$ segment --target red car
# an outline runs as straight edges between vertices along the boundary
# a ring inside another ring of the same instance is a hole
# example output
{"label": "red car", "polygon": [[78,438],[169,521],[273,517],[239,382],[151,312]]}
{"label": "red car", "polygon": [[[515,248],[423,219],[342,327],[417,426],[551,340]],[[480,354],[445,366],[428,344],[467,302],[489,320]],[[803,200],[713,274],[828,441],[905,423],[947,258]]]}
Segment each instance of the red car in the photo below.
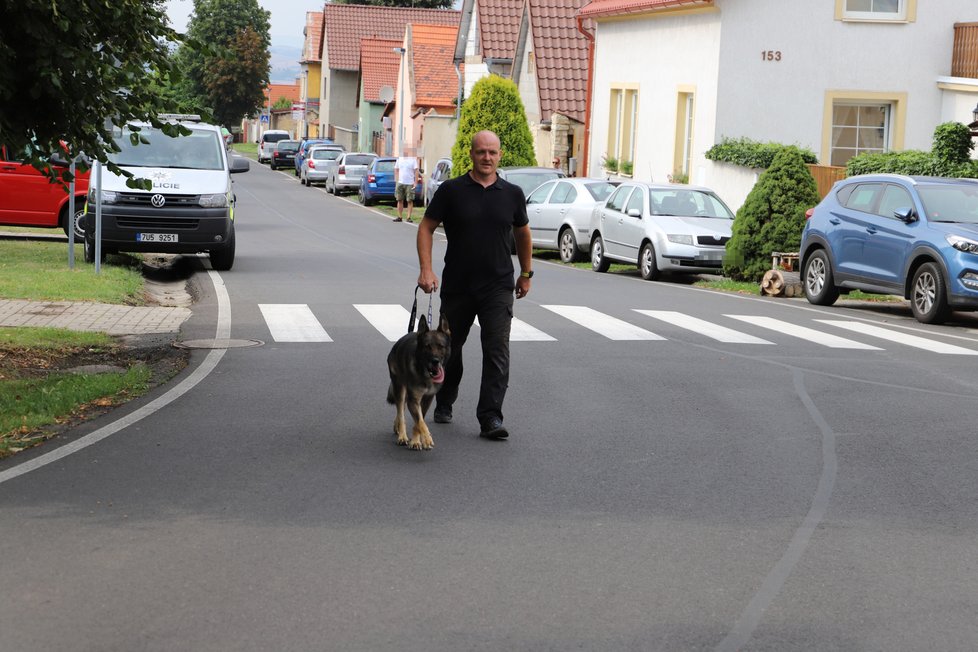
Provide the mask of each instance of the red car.
{"label": "red car", "polygon": [[[0,225],[52,228],[60,228],[67,233],[70,225],[74,226],[76,237],[80,243],[84,237],[84,232],[77,226],[78,219],[82,216],[88,188],[89,171],[76,173],[75,190],[75,214],[73,220],[68,217],[69,195],[65,186],[51,180],[35,168],[28,164],[16,153],[12,152],[5,146],[0,145]],[[67,169],[68,163],[54,159],[55,169],[60,172]]]}

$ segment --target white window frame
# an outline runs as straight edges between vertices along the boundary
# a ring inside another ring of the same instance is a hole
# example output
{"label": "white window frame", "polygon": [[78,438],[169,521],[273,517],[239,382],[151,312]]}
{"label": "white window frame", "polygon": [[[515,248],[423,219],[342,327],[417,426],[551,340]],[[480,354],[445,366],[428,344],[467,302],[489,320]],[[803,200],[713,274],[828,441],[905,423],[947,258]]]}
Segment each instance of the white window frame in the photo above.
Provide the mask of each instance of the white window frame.
{"label": "white window frame", "polygon": [[894,12],[868,11],[851,11],[847,9],[850,0],[836,0],[836,20],[861,22],[889,22],[900,23],[915,22],[917,0],[898,0],[898,10]]}

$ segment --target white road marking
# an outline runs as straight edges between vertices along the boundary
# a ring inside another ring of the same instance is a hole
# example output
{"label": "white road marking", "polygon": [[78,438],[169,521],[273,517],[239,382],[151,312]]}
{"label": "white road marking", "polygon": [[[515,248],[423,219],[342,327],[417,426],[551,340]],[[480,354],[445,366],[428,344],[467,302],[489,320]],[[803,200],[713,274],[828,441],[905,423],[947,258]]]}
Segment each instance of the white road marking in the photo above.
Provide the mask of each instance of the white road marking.
{"label": "white road marking", "polygon": [[611,340],[620,341],[647,341],[664,340],[664,338],[651,332],[587,307],[562,305],[544,305],[543,307]]}
{"label": "white road marking", "polygon": [[728,343],[760,344],[773,345],[772,342],[701,319],[673,311],[664,311],[633,309],[637,312],[695,332],[718,341]]}
{"label": "white road marking", "polygon": [[332,340],[306,304],[258,304],[273,338],[276,342],[332,342]]}
{"label": "white road marking", "polygon": [[[93,432],[48,453],[43,454],[26,462],[0,472],[0,484],[64,458],[73,453],[88,447],[138,422],[162,409],[192,389],[212,372],[223,357],[227,348],[211,349],[204,360],[190,375],[164,394],[131,413]],[[223,280],[217,272],[208,270],[216,295],[218,307],[218,313],[215,340],[229,341],[231,327],[230,300]]]}
{"label": "white road marking", "polygon": [[[557,341],[557,339],[519,319],[514,317],[511,324],[510,342],[521,341],[535,341],[539,342],[548,341]],[[482,328],[477,317],[474,321],[474,325]]]}
{"label": "white road marking", "polygon": [[408,332],[408,327],[410,319],[410,311],[398,304],[355,304],[354,306],[369,322],[377,330],[390,342],[395,342]]}
{"label": "white road marking", "polygon": [[873,337],[876,337],[908,346],[941,354],[964,355],[978,355],[978,351],[973,350],[891,330],[859,322],[836,320],[824,320],[820,319],[816,321]]}
{"label": "white road marking", "polygon": [[813,329],[793,324],[768,317],[748,315],[735,315],[729,314],[724,316],[765,328],[787,335],[832,348],[866,350],[883,350],[874,346],[858,342]]}

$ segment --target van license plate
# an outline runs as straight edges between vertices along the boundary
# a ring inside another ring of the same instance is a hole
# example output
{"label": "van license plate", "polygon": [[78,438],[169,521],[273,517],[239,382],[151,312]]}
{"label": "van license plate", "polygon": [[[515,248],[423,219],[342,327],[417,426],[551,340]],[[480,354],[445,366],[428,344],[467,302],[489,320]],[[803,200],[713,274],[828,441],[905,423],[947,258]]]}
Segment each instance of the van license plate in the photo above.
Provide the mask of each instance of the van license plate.
{"label": "van license plate", "polygon": [[162,233],[136,233],[136,240],[139,242],[178,242],[178,234]]}

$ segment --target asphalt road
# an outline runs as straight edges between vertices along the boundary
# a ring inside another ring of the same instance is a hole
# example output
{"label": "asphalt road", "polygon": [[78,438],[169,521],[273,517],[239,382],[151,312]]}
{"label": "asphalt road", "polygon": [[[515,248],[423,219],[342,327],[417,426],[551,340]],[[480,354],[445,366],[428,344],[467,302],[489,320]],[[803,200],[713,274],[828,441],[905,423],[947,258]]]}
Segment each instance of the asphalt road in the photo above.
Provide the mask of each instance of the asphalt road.
{"label": "asphalt road", "polygon": [[[971,318],[940,327],[917,325],[907,309],[815,308],[804,302],[715,293],[677,282],[645,282],[537,261],[532,291],[514,310],[528,335],[513,343],[513,368],[506,408],[509,442],[482,441],[475,418],[480,357],[475,337],[465,349],[466,371],[453,425],[431,425],[436,447],[426,454],[397,447],[391,433],[393,409],[385,403],[389,339],[366,315],[409,309],[417,274],[414,228],[252,164],[252,172],[238,176],[238,256],[232,272],[196,274],[198,301],[180,339],[261,340],[263,346],[195,351],[192,365],[170,385],[62,438],[79,450],[0,483],[0,650],[968,650],[978,648],[977,447],[973,420],[978,334]],[[269,316],[284,313],[295,327],[306,314],[316,322],[285,337]],[[0,463],[0,475],[57,448]]]}

